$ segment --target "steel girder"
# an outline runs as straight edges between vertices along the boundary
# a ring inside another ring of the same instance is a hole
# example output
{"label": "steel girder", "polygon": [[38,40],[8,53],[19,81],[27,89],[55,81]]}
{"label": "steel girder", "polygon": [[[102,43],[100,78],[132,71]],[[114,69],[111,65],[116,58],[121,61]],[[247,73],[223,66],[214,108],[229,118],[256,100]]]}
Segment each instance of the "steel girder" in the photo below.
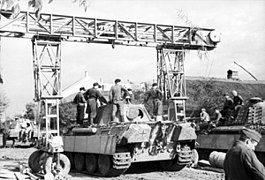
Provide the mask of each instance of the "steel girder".
{"label": "steel girder", "polygon": [[155,47],[162,44],[167,44],[172,46],[172,48],[191,49],[197,50],[198,49],[205,49],[210,50],[214,48],[218,42],[218,38],[215,33],[214,29],[196,28],[181,26],[156,24],[132,22],[112,20],[83,17],[49,14],[41,14],[39,19],[36,18],[34,13],[22,11],[13,19],[9,19],[12,17],[10,11],[1,10],[0,36],[11,37],[32,38],[33,35],[39,35],[41,34],[49,36],[59,35],[63,38],[61,40],[91,43],[105,43],[115,45],[140,46],[145,47]]}

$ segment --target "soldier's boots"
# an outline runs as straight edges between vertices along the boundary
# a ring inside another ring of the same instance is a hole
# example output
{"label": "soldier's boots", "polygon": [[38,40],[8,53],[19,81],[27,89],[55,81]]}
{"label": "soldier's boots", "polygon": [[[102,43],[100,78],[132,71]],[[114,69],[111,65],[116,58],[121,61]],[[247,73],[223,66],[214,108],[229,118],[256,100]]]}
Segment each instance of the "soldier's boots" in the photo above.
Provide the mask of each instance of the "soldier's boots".
{"label": "soldier's boots", "polygon": [[93,118],[91,118],[89,122],[90,127],[91,126],[94,126],[95,125],[93,121]]}
{"label": "soldier's boots", "polygon": [[122,116],[120,116],[120,123],[124,123],[124,117]]}

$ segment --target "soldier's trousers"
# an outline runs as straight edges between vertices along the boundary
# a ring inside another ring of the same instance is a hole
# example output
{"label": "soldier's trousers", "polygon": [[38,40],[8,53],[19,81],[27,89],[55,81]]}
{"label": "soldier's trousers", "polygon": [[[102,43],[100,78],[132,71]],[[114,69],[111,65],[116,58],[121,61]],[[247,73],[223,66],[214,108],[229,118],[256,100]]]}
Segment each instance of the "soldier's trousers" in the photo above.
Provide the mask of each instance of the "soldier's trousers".
{"label": "soldier's trousers", "polygon": [[97,104],[97,100],[95,98],[91,98],[89,99],[88,100],[87,108],[86,112],[88,113],[89,123],[91,126],[94,122],[94,119],[97,115],[97,108],[98,108]]}
{"label": "soldier's trousers", "polygon": [[162,101],[158,99],[154,99],[153,102],[153,113],[155,116],[159,116],[162,115],[163,111]]}
{"label": "soldier's trousers", "polygon": [[113,102],[112,117],[112,121],[114,121],[116,116],[116,113],[119,112],[121,120],[120,118],[121,123],[122,122],[124,121],[124,102],[122,101],[118,101],[114,103]]}
{"label": "soldier's trousers", "polygon": [[85,105],[77,105],[77,112],[76,117],[78,125],[79,124],[83,124],[84,115]]}

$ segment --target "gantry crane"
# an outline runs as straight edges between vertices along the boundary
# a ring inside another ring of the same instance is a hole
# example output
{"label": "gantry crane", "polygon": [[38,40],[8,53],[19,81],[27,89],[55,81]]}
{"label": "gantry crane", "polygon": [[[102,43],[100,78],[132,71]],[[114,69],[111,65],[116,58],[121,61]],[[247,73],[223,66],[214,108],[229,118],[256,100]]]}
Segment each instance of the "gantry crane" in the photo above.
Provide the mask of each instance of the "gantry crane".
{"label": "gantry crane", "polygon": [[157,80],[160,88],[163,93],[164,111],[165,116],[170,120],[175,121],[185,120],[185,101],[187,100],[184,68],[185,52],[191,50],[209,51],[214,49],[220,40],[219,34],[214,31],[214,29],[196,28],[181,26],[132,22],[113,20],[50,14],[41,14],[39,20],[35,17],[34,13],[22,11],[14,19],[10,19],[11,15],[10,11],[1,10],[0,37],[27,38],[32,40],[33,63],[35,87],[35,100],[40,103],[39,108],[45,111],[43,118],[39,120],[39,124],[44,126],[45,131],[41,131],[40,147],[45,151],[59,154],[63,151],[59,138],[52,138],[57,141],[51,141],[52,137],[59,137],[59,110],[58,103],[61,98],[61,43],[65,41],[92,43],[109,44],[113,46],[118,45],[156,48],[157,54]]}

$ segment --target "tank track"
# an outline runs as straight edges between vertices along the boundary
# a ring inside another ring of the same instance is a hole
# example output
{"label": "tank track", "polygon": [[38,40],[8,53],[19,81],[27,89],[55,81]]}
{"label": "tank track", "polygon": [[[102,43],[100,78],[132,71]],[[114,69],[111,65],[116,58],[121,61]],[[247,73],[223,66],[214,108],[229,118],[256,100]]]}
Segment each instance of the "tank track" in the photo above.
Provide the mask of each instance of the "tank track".
{"label": "tank track", "polygon": [[[104,176],[109,177],[115,177],[119,176],[125,172],[126,172],[128,168],[120,169],[111,168],[108,173],[108,174]],[[98,176],[101,176],[99,173]]]}

